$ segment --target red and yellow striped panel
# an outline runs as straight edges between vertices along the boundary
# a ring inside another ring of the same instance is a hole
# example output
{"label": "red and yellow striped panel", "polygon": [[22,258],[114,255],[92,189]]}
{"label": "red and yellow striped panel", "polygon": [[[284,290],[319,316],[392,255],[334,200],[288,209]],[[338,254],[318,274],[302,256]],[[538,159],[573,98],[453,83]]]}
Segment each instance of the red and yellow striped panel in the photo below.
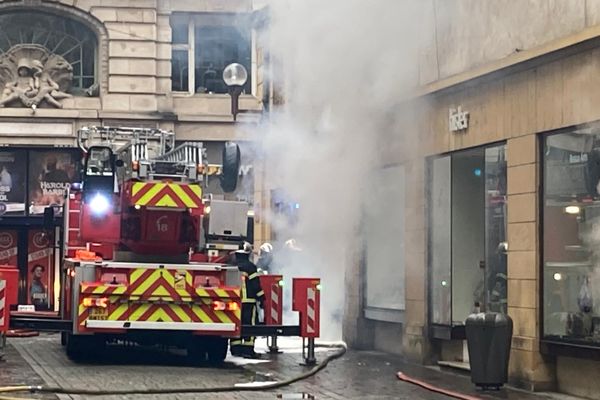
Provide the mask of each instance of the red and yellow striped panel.
{"label": "red and yellow striped panel", "polygon": [[102,311],[103,316],[93,315],[99,309],[94,307],[87,307],[82,304],[79,305],[79,325],[84,329],[86,320],[91,319],[99,319],[111,321],[139,321],[162,322],[188,322],[211,323],[232,323],[240,326],[241,311],[239,307],[237,311],[217,311],[213,309],[212,301],[200,301],[192,304],[188,303],[154,303],[149,301],[133,302],[120,302],[118,297],[111,297],[106,311]]}
{"label": "red and yellow striped panel", "polygon": [[[79,317],[78,322],[81,330],[85,330],[85,322],[89,319],[99,319],[113,321],[189,322],[212,323],[233,323],[240,327],[241,309],[241,289],[236,287],[214,288],[194,288],[192,274],[185,270],[147,269],[140,268],[130,270],[129,285],[107,285],[100,283],[81,283],[81,295],[78,313]],[[108,306],[103,311],[96,307],[87,307],[83,305],[83,299],[88,297],[95,298],[108,297]],[[219,311],[212,309],[214,300],[234,302],[238,303],[237,309]]]}
{"label": "red and yellow striped panel", "polygon": [[197,208],[201,206],[202,202],[202,192],[199,184],[153,182],[134,182],[131,188],[131,205],[158,207],[177,208]]}
{"label": "red and yellow striped panel", "polygon": [[143,300],[184,301],[200,298],[207,298],[213,300],[229,299],[234,300],[241,299],[241,289],[237,287],[209,288],[193,288],[193,275],[187,270],[149,269],[140,268],[131,270],[129,277],[129,286],[107,285],[100,283],[81,283],[81,293],[85,295],[125,295],[130,300]]}

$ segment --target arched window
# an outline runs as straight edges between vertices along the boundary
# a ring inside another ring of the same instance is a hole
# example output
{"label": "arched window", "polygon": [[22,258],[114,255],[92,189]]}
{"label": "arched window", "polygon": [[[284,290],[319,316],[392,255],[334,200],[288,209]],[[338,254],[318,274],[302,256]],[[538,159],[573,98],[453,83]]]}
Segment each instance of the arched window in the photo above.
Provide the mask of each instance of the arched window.
{"label": "arched window", "polygon": [[70,92],[76,95],[81,94],[97,82],[97,38],[93,31],[83,24],[72,19],[51,14],[32,11],[13,11],[0,14],[0,57],[19,45],[33,45],[42,46],[47,52],[61,57],[72,66],[72,79]]}

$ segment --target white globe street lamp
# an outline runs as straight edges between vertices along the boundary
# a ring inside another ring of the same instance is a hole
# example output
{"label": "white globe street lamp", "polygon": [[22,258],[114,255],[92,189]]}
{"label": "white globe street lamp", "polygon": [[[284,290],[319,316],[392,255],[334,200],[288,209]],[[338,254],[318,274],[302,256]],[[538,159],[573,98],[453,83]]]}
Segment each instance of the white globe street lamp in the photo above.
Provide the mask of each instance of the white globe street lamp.
{"label": "white globe street lamp", "polygon": [[248,73],[244,66],[238,63],[231,63],[223,71],[223,80],[228,87],[232,102],[231,103],[231,111],[233,116],[233,120],[236,121],[239,110],[239,97],[243,90],[243,87],[247,81],[248,77]]}

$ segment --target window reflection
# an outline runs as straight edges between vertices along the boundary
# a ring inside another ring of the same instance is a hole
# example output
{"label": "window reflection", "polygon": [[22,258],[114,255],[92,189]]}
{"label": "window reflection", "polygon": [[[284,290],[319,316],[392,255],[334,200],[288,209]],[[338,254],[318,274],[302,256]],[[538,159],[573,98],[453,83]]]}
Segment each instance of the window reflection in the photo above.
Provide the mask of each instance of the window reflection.
{"label": "window reflection", "polygon": [[600,342],[600,268],[600,197],[599,193],[600,171],[600,125],[594,124],[573,131],[545,136],[544,141],[544,203],[543,216],[544,306],[544,335],[549,337],[588,342]]}

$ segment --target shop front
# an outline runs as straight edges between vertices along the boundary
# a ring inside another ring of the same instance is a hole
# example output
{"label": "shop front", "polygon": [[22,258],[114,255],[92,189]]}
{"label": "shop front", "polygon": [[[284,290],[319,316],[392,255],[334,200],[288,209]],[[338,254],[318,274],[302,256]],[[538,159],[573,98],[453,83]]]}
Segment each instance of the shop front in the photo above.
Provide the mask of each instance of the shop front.
{"label": "shop front", "polygon": [[[407,288],[413,288],[412,300],[407,302],[405,325],[405,353],[410,353],[417,343],[421,343],[422,359],[468,369],[468,355],[465,350],[464,321],[471,312],[479,310],[506,313],[513,319],[514,325],[508,380],[514,385],[531,390],[552,390],[599,399],[600,383],[589,377],[600,372],[600,174],[600,111],[596,105],[600,86],[600,52],[575,44],[567,50],[522,61],[522,57],[508,68],[481,75],[459,84],[452,82],[442,91],[440,83],[421,102],[421,115],[415,127],[420,130],[418,155],[411,154],[405,163],[424,166],[423,175],[407,174],[407,186],[422,189],[424,217],[415,230],[423,229],[425,254],[423,263],[407,264]],[[421,282],[418,273],[420,264],[425,268],[426,276]],[[416,292],[422,281],[423,292]],[[419,199],[412,201],[421,207]]]}
{"label": "shop front", "polygon": [[80,151],[76,149],[60,148],[1,148],[0,156],[0,264],[14,266],[19,269],[19,303],[33,305],[36,311],[56,310],[58,306],[56,299],[58,295],[60,247],[60,218],[56,218],[56,227],[49,229],[43,223],[43,215],[45,207],[53,207],[60,217],[68,185],[79,180]]}

